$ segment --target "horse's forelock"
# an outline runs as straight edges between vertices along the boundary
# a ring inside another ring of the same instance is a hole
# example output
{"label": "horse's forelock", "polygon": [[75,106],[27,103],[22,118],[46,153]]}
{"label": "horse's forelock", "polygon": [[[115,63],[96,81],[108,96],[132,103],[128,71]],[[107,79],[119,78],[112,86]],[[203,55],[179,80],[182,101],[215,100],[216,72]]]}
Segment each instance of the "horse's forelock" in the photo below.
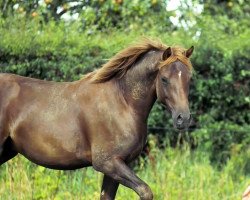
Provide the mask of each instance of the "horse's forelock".
{"label": "horse's forelock", "polygon": [[162,60],[159,64],[159,68],[163,68],[162,67],[170,65],[170,64],[179,60],[181,62],[190,70],[188,71],[192,71],[193,69],[192,65],[189,59],[190,58],[187,58],[185,54],[186,52],[186,50],[185,49],[181,47],[175,46],[176,47],[171,47],[172,51],[172,55],[167,59],[163,61]]}

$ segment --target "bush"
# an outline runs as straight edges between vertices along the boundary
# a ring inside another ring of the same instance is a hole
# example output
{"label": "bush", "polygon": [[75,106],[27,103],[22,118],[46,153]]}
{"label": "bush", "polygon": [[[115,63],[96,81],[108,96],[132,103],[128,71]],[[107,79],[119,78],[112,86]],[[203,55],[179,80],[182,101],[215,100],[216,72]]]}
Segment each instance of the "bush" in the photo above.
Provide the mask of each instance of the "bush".
{"label": "bush", "polygon": [[[206,151],[206,152],[210,152],[210,160],[215,163],[219,164],[220,167],[229,160],[232,155],[235,156],[243,152],[249,152],[245,155],[245,159],[246,167],[245,172],[248,173],[250,172],[249,166],[250,164],[250,156],[249,151],[250,147],[250,136],[249,138],[250,126],[246,125],[243,126],[235,124],[231,122],[218,122],[214,121],[209,123],[205,125],[201,128],[194,131],[192,133],[195,143],[204,145],[198,147]],[[209,117],[205,116],[200,117],[200,121],[207,121]]]}

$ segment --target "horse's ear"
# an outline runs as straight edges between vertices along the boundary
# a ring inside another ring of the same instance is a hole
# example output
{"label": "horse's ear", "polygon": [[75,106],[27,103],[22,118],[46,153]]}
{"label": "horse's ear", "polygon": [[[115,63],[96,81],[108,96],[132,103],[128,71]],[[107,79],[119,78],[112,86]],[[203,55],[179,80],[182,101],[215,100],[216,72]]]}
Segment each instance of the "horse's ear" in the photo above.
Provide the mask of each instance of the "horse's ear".
{"label": "horse's ear", "polygon": [[162,56],[162,60],[166,60],[168,58],[172,55],[172,52],[171,47],[168,47],[164,52]]}
{"label": "horse's ear", "polygon": [[187,58],[188,58],[192,55],[194,48],[194,46],[192,46],[185,52],[187,53],[185,53]]}

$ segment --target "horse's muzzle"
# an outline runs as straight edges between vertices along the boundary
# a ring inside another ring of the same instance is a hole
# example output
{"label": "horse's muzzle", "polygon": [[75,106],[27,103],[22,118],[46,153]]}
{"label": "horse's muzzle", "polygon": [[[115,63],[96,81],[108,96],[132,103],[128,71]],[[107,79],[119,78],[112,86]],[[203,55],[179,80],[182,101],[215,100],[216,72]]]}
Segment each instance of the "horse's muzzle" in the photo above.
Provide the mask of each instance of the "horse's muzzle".
{"label": "horse's muzzle", "polygon": [[174,120],[174,124],[175,128],[177,128],[179,130],[184,130],[188,129],[188,128],[192,122],[192,118],[190,114],[191,113],[180,113],[176,115],[175,115],[174,119],[172,120]]}

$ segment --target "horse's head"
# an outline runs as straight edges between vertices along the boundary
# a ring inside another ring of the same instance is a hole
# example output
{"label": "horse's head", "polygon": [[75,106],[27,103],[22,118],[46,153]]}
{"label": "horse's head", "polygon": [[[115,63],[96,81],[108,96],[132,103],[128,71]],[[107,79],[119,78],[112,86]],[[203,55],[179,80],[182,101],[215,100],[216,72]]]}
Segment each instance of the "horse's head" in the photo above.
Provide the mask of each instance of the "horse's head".
{"label": "horse's head", "polygon": [[192,47],[186,51],[180,48],[167,48],[164,52],[162,56],[162,61],[159,67],[159,71],[157,76],[156,85],[157,96],[158,100],[166,106],[171,113],[173,118],[174,126],[178,129],[185,129],[189,127],[191,119],[189,108],[188,96],[189,92],[189,86],[191,75],[191,64],[189,60],[194,48]]}

